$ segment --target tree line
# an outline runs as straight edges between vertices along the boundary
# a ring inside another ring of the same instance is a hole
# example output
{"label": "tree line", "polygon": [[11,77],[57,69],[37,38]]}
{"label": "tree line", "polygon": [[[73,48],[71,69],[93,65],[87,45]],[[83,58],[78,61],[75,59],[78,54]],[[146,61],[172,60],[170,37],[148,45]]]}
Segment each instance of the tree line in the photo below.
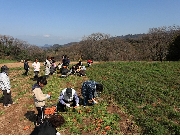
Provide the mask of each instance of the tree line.
{"label": "tree line", "polygon": [[66,55],[73,61],[77,61],[82,55],[84,60],[91,59],[98,61],[178,61],[180,58],[180,26],[171,26],[167,27],[163,26],[163,27],[154,28],[150,28],[147,34],[142,34],[121,36],[113,37],[108,34],[98,33],[94,33],[88,36],[84,36],[80,42],[76,42],[68,45],[61,45],[55,44],[50,47],[45,49],[37,46],[28,44],[27,42],[16,39],[10,36],[0,35],[0,57],[5,59],[20,60],[28,59],[33,61],[36,57],[41,61],[45,60],[47,56],[52,56],[58,61],[61,59],[62,55]]}

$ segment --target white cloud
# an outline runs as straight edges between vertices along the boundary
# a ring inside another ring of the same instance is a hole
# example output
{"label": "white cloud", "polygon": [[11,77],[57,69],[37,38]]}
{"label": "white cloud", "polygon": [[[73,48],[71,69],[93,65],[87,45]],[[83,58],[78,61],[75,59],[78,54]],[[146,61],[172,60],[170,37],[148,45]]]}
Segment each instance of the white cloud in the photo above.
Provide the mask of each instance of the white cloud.
{"label": "white cloud", "polygon": [[45,35],[42,36],[49,38],[47,37],[49,37],[51,36],[47,34]]}

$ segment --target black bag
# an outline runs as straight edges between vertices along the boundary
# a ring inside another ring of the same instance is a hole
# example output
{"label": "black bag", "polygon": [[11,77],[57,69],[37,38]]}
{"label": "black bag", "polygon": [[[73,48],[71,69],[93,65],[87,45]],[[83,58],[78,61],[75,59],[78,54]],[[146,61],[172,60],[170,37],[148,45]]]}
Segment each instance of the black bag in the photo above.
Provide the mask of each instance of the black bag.
{"label": "black bag", "polygon": [[30,135],[56,135],[57,131],[48,120],[45,120],[44,122],[39,125],[41,126],[36,126],[33,131]]}

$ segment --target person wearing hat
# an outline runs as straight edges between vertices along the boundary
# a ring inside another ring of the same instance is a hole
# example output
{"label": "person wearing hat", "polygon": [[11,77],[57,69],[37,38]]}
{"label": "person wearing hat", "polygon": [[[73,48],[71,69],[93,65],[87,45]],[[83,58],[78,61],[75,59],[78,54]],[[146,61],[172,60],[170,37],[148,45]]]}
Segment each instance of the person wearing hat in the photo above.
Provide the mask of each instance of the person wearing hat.
{"label": "person wearing hat", "polygon": [[9,68],[5,65],[1,67],[0,80],[0,88],[3,92],[4,97],[3,100],[3,106],[6,107],[10,107],[13,102],[11,96],[11,92],[10,88],[11,90],[10,80],[8,76],[8,72]]}
{"label": "person wearing hat", "polygon": [[66,107],[70,108],[72,106],[75,108],[79,106],[79,98],[76,92],[73,88],[66,88],[62,90],[59,97],[59,102],[58,104],[60,109],[61,107],[62,111],[65,111]]}
{"label": "person wearing hat", "polygon": [[99,103],[94,99],[103,91],[103,85],[97,82],[92,80],[87,80],[89,81],[85,81],[82,85],[81,92],[84,99],[83,104],[84,108],[88,103],[88,100],[91,100],[92,101],[92,105],[93,104]]}

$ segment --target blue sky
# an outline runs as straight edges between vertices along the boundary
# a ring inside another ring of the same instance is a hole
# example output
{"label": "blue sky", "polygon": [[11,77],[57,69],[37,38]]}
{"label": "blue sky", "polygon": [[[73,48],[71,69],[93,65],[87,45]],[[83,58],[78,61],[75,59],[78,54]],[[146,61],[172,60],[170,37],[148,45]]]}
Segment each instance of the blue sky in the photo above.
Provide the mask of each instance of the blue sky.
{"label": "blue sky", "polygon": [[132,34],[148,33],[149,28],[155,28],[159,27],[166,26],[180,25],[180,0],[0,0],[0,35],[8,35],[21,40],[25,41],[30,44],[41,46],[47,44],[51,45],[56,44],[65,44],[71,42],[77,42],[81,40],[83,36],[88,36],[94,33],[98,33],[98,32],[111,35],[112,36],[119,36],[123,35]]}

